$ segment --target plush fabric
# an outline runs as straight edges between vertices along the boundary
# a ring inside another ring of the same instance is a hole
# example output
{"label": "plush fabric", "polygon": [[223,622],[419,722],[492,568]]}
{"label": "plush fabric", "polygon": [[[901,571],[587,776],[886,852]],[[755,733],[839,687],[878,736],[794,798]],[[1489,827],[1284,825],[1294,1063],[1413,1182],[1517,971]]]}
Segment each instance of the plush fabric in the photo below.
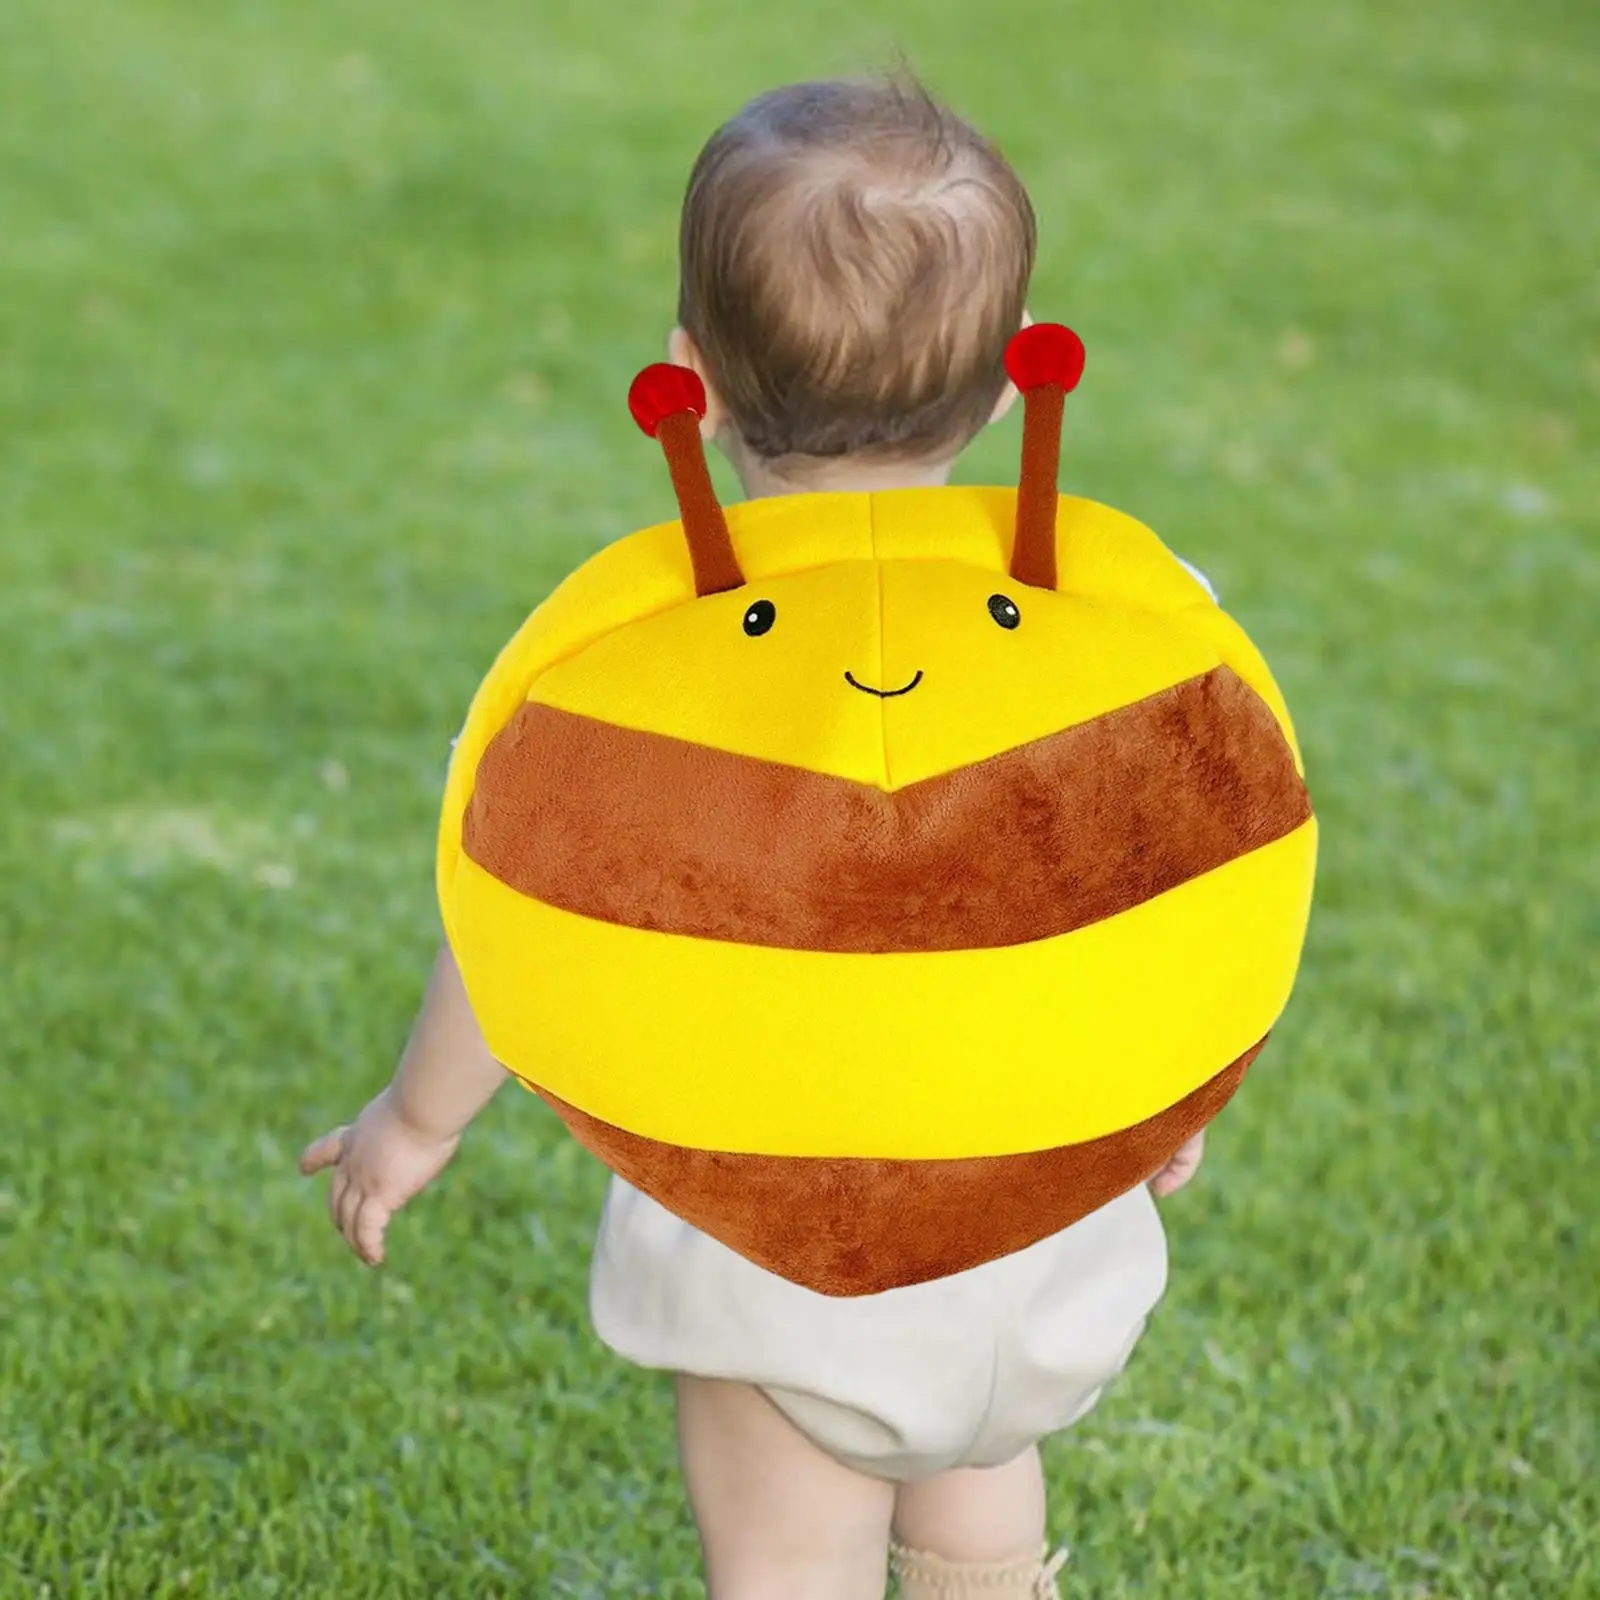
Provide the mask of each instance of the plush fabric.
{"label": "plush fabric", "polygon": [[[768,1270],[821,1293],[840,1297],[869,1294],[961,1271],[1025,1247],[1077,1220],[1153,1174],[1230,1099],[1264,1040],[1176,1104],[1148,1120],[1109,1136],[1081,1144],[1010,1156],[924,1161],[780,1158],[693,1149],[644,1139],[593,1118],[535,1085],[583,1146],[635,1187]],[[1003,1082],[974,1062],[974,1076],[1004,1093]]]}
{"label": "plush fabric", "polygon": [[1318,833],[1287,708],[1259,651],[1147,529],[1116,512],[1054,493],[1062,397],[1082,368],[1076,336],[1053,326],[1020,334],[1006,357],[1026,406],[1020,490],[952,489],[786,496],[722,511],[703,460],[698,379],[661,370],[643,376],[629,402],[667,454],[681,518],[608,546],[567,579],[508,644],[476,695],[454,752],[441,814],[436,871],[446,932],[489,1048],[605,1162],[672,1210],[773,1271],[829,1295],[861,1295],[978,1266],[1069,1224],[1150,1175],[1227,1101],[1290,996],[1308,916]]}
{"label": "plush fabric", "polygon": [[1127,909],[1288,833],[1311,815],[1307,793],[1267,707],[1232,671],[1221,666],[1145,699],[954,772],[894,791],[597,721],[529,700],[486,750],[462,828],[465,854],[518,892],[590,917],[669,933],[799,949],[859,952],[963,950],[1049,938]]}
{"label": "plush fabric", "polygon": [[1092,1139],[1137,1123],[1182,1099],[1272,1028],[1291,989],[1316,842],[1314,818],[1290,834],[1126,911],[1051,939],[962,951],[874,954],[805,951],[660,933],[589,918],[517,893],[463,856],[451,879],[458,962],[491,1050],[513,1072],[601,1119],[662,1142],[766,1154],[932,1158],[1006,1154]]}

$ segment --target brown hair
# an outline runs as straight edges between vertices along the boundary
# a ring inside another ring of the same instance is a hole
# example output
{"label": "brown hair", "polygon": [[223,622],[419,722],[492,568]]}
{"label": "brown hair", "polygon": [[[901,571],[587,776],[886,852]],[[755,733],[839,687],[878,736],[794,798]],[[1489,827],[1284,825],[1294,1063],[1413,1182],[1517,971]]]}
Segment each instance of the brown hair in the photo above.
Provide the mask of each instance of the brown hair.
{"label": "brown hair", "polygon": [[775,89],[755,99],[710,138],[691,174],[681,218],[679,321],[697,347],[736,431],[758,457],[919,456],[962,447],[985,424],[1005,385],[1004,348],[1021,323],[1037,238],[1027,192],[998,150],[904,71],[886,79],[818,81]]}

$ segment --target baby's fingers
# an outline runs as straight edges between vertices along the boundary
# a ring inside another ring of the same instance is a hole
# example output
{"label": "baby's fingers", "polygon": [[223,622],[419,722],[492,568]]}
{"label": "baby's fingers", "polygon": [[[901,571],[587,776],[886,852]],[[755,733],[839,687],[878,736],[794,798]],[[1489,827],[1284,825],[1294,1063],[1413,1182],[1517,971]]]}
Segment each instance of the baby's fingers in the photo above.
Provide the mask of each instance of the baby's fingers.
{"label": "baby's fingers", "polygon": [[349,1130],[347,1126],[341,1126],[308,1145],[300,1157],[299,1168],[302,1175],[310,1176],[338,1162],[343,1154],[346,1138]]}
{"label": "baby's fingers", "polygon": [[330,1190],[330,1209],[336,1230],[354,1247],[354,1230],[355,1220],[364,1196],[361,1186],[341,1167],[336,1171]]}
{"label": "baby's fingers", "polygon": [[385,1231],[392,1214],[386,1205],[369,1195],[363,1199],[355,1216],[350,1241],[357,1254],[370,1266],[381,1264],[383,1257],[383,1243]]}

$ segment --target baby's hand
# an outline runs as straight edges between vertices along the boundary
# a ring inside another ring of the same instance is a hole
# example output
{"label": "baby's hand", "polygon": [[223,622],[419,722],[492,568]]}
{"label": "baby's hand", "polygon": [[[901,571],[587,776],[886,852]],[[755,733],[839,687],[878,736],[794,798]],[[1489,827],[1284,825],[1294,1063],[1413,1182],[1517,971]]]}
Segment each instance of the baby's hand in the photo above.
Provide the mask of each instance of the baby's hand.
{"label": "baby's hand", "polygon": [[1149,1181],[1150,1190],[1158,1199],[1173,1194],[1191,1179],[1202,1162],[1205,1134],[1203,1129],[1189,1139]]}
{"label": "baby's hand", "polygon": [[459,1134],[445,1139],[429,1138],[410,1127],[399,1115],[388,1089],[370,1101],[353,1125],[337,1128],[307,1147],[300,1159],[300,1171],[308,1176],[330,1166],[335,1166],[329,1197],[330,1210],[337,1229],[366,1264],[375,1266],[383,1260],[383,1237],[390,1219],[405,1203],[436,1177],[454,1154],[460,1142]]}

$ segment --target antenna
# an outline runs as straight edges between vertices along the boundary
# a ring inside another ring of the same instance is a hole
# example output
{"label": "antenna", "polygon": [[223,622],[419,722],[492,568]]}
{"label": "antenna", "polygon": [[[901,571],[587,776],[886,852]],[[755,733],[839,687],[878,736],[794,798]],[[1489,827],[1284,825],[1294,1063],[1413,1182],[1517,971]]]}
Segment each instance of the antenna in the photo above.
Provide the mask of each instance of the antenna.
{"label": "antenna", "polygon": [[1019,581],[1040,588],[1055,588],[1057,578],[1056,526],[1060,440],[1065,395],[1078,385],[1086,359],[1083,343],[1071,329],[1059,324],[1035,323],[1019,331],[1007,344],[1004,359],[1007,373],[1024,399],[1024,433],[1010,574]]}
{"label": "antenna", "polygon": [[745,582],[706,463],[699,425],[706,412],[705,386],[692,368],[658,362],[640,371],[629,388],[628,409],[643,432],[662,443],[679,506],[682,524],[693,567],[697,597],[741,587]]}

